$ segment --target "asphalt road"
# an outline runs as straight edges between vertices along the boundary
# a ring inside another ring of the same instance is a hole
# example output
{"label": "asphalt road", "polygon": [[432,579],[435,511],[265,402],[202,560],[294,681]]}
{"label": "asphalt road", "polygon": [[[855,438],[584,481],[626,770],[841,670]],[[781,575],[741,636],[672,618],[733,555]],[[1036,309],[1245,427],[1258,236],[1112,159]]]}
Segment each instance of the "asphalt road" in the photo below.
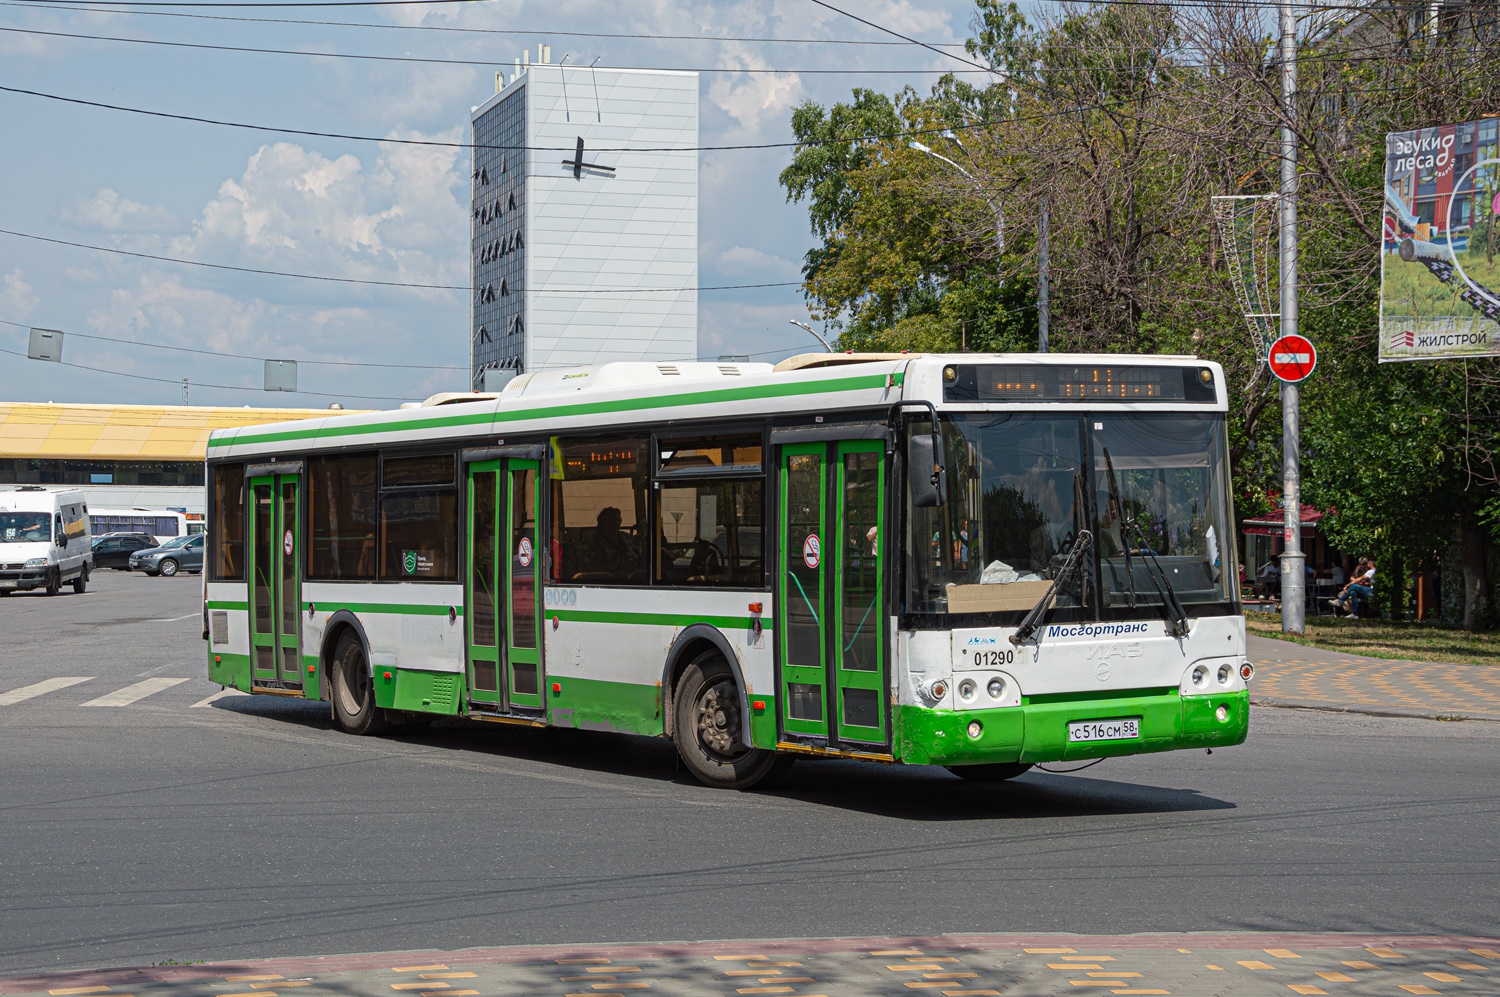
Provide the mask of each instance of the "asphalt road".
{"label": "asphalt road", "polygon": [[[723,794],[692,783],[665,742],[579,732],[496,729],[453,720],[416,737],[353,738],[331,730],[325,705],[243,695],[196,706],[220,690],[204,679],[198,577],[156,578],[101,571],[85,595],[14,594],[0,605],[0,972],[330,953],[523,944],[971,932],[1322,931],[1494,934],[1500,909],[1500,859],[1494,847],[1500,766],[1500,726],[1258,709],[1247,746],[1114,760],[1075,774],[1032,773],[1006,786],[972,786],[939,769],[803,761],[774,791]],[[60,678],[88,679],[10,703],[16,690]]]}

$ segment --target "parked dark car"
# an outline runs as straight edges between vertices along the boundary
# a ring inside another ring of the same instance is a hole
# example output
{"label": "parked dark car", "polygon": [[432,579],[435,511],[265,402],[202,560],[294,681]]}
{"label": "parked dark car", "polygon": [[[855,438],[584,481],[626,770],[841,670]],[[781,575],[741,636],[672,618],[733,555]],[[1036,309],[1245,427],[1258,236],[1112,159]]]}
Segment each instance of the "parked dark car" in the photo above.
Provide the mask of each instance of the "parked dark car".
{"label": "parked dark car", "polygon": [[117,570],[129,570],[129,557],[138,551],[155,548],[159,543],[154,537],[138,534],[123,534],[119,535],[105,535],[94,539],[92,547],[95,570],[107,567]]}
{"label": "parked dark car", "polygon": [[173,538],[160,546],[137,551],[129,556],[128,564],[131,570],[140,570],[152,576],[161,575],[172,577],[182,570],[198,573],[202,571],[205,541],[203,533]]}

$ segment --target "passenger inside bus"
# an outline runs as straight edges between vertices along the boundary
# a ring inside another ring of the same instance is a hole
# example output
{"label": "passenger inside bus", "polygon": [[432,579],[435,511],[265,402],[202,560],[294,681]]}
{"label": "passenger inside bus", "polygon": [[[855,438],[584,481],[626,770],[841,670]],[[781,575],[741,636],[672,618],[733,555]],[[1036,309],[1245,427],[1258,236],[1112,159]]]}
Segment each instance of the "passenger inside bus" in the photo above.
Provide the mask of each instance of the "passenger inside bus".
{"label": "passenger inside bus", "polygon": [[574,580],[591,581],[626,581],[638,562],[631,538],[621,530],[622,514],[619,508],[606,505],[597,515],[596,526],[583,537],[581,547],[583,570],[574,576]]}

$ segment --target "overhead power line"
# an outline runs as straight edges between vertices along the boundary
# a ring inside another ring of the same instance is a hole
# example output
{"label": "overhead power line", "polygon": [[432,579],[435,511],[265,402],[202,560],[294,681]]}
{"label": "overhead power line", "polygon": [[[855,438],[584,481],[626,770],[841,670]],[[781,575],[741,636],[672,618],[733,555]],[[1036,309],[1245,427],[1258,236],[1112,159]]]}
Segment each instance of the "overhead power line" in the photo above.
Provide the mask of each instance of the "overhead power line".
{"label": "overhead power line", "polygon": [[[471,285],[448,285],[349,278],[229,265],[151,254],[71,241],[0,228],[0,234],[47,243],[111,254],[227,271],[353,284],[454,291],[471,291]],[[536,288],[532,293],[570,296],[596,294],[675,293],[769,288],[774,287],[801,286],[800,280],[733,285],[702,285],[690,287],[652,288]]]}
{"label": "overhead power line", "polygon": [[[211,44],[56,31],[12,26],[0,26],[0,31],[50,37],[200,50],[324,59],[340,59],[400,63],[503,67],[509,65],[504,59],[468,59],[350,53],[339,53]],[[805,69],[695,67],[634,67],[657,71],[695,72],[700,74],[823,75],[928,75],[955,71],[917,68],[905,69],[837,69],[827,68]],[[981,69],[956,71],[961,73],[990,72]],[[568,67],[573,72],[585,72],[584,67]]]}
{"label": "overhead power line", "polygon": [[[58,363],[63,366],[105,374],[180,386],[182,379],[164,378],[96,367],[64,361],[38,361],[49,363]],[[377,396],[307,391],[299,391],[294,394],[341,399],[345,398],[382,401],[403,401],[410,400],[399,396]],[[259,392],[263,389],[239,385],[228,385],[188,381],[190,387],[210,388],[229,390]],[[0,347],[0,352],[25,359],[29,359],[27,354]]]}
{"label": "overhead power line", "polygon": [[[68,337],[108,342],[131,346],[212,356],[261,361],[266,357],[227,352],[220,350],[207,350],[174,345],[125,339],[60,329]],[[302,365],[317,365],[351,367],[433,370],[467,370],[469,365],[440,365],[375,363],[352,361],[334,361],[297,358],[289,358]],[[23,329],[32,328],[33,324],[24,324],[1,318],[0,323]]]}
{"label": "overhead power line", "polygon": [[[709,35],[680,35],[553,30],[508,29],[337,21],[285,18],[262,18],[226,15],[198,14],[179,11],[119,9],[46,3],[30,3],[19,0],[0,0],[0,5],[29,9],[62,10],[253,23],[362,28],[382,30],[506,36],[526,36],[536,38],[567,37],[633,40],[828,45],[891,47],[904,47],[908,42],[896,41],[820,38],[789,38]],[[964,49],[964,42],[936,42],[935,46]]]}

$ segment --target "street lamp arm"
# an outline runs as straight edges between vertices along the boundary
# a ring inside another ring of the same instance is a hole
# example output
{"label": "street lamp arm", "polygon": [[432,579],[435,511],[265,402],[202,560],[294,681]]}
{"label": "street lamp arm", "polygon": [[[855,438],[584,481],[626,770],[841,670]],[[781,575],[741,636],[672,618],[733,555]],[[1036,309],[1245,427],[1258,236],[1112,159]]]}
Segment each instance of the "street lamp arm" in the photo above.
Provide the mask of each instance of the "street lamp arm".
{"label": "street lamp arm", "polygon": [[955,161],[939,153],[919,141],[910,141],[909,146],[913,149],[948,164],[971,181],[977,182],[976,178],[967,170]]}

